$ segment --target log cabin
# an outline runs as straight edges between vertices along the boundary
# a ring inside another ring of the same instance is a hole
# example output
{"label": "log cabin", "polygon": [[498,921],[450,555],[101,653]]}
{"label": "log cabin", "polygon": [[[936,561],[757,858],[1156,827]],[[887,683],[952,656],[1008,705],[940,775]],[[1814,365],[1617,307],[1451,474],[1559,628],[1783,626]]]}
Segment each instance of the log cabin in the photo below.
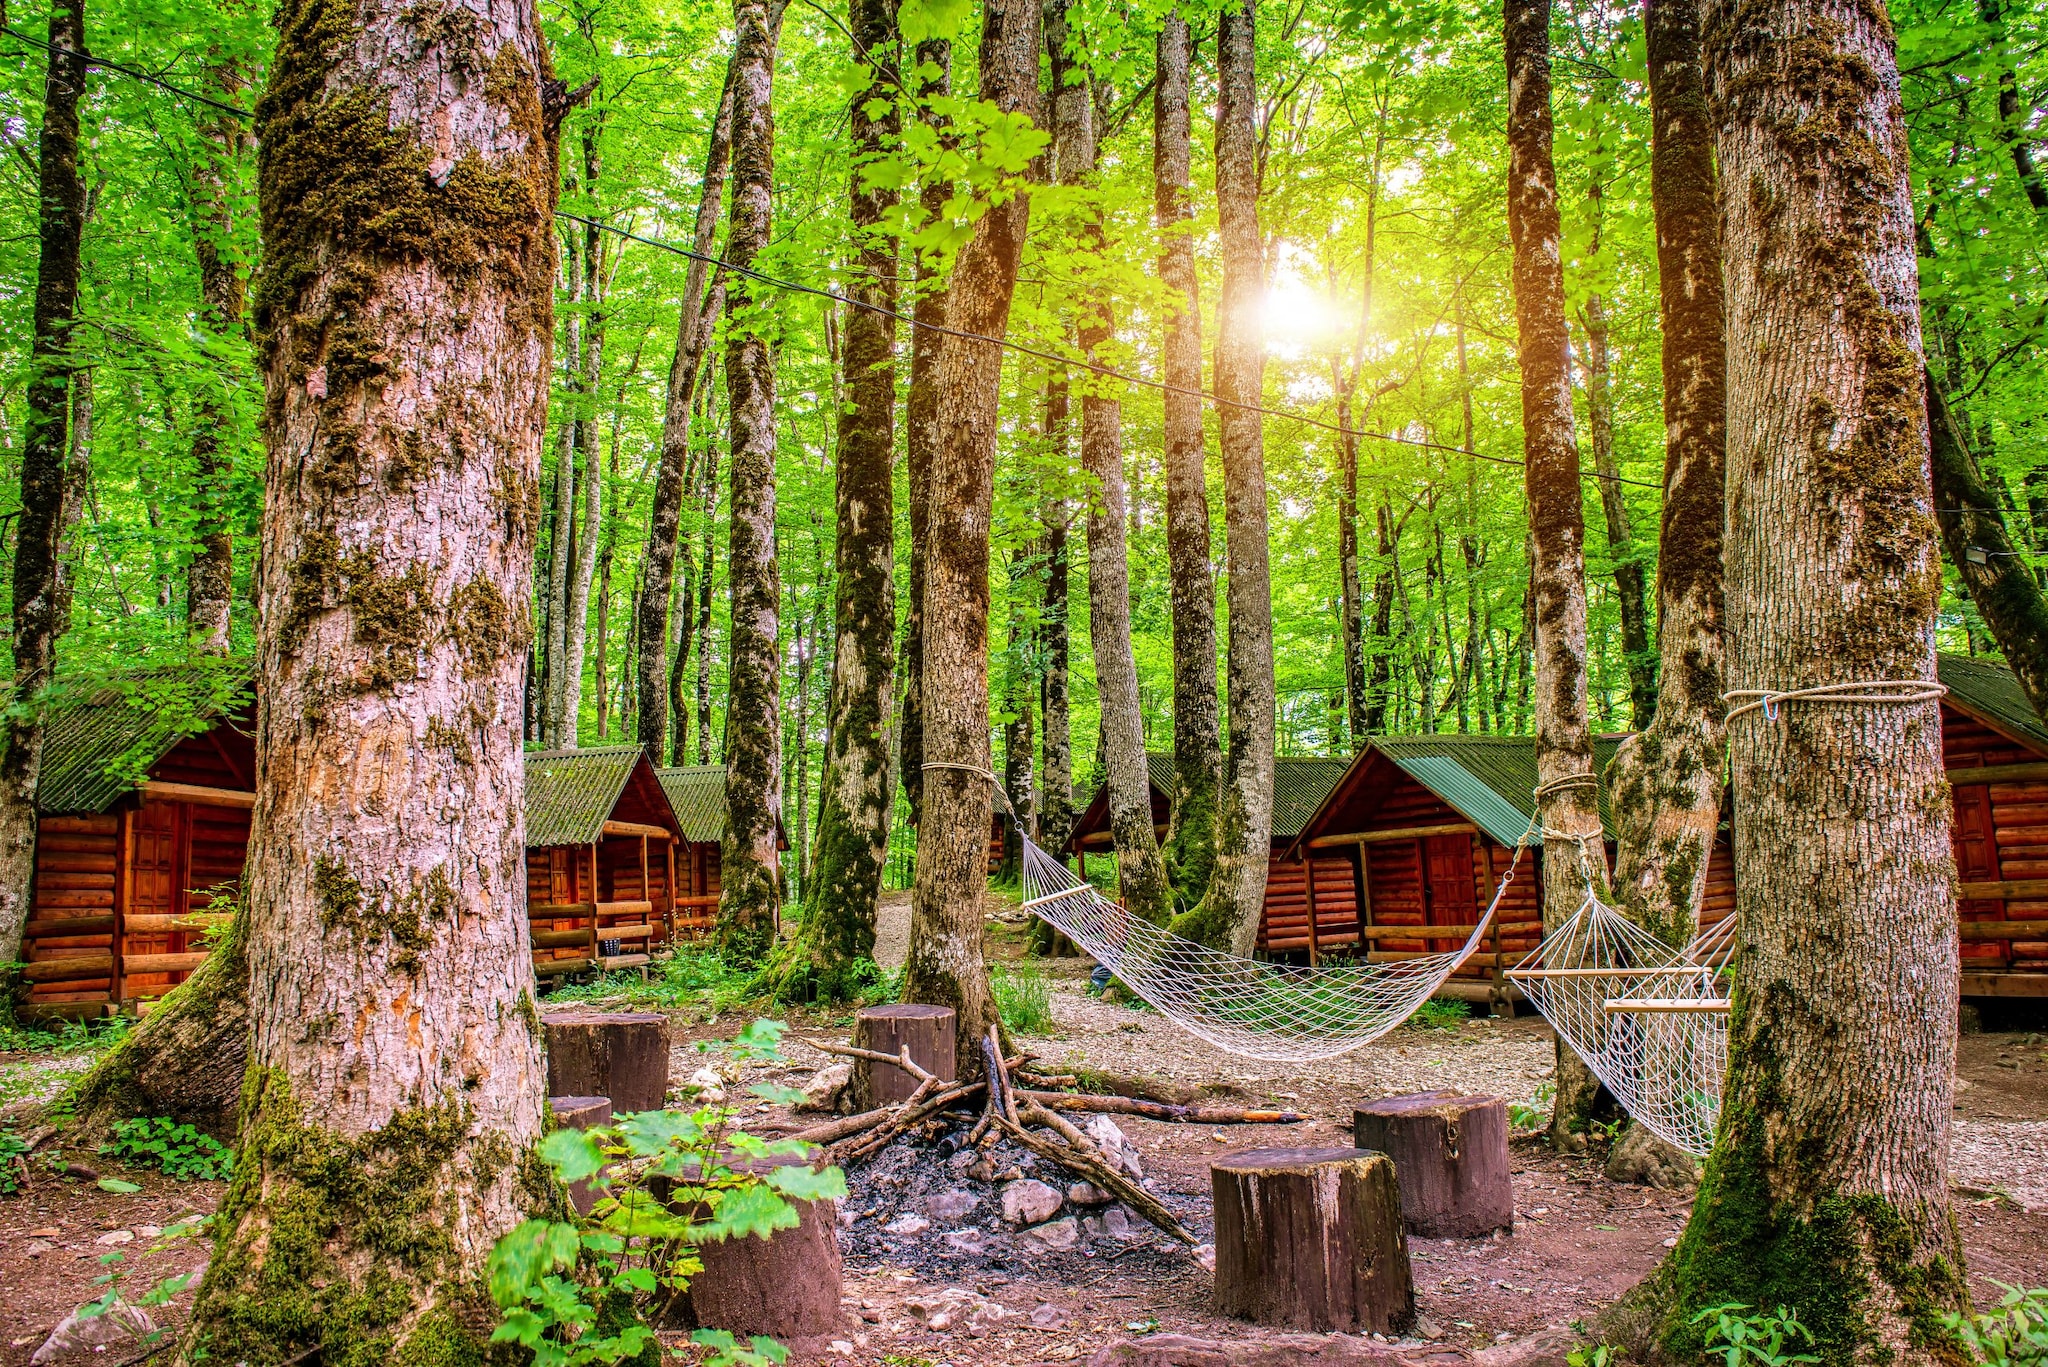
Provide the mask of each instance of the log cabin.
{"label": "log cabin", "polygon": [[30,908],[23,946],[28,997],[18,1010],[25,1019],[98,1017],[123,1003],[146,1002],[169,992],[208,956],[207,934],[230,919],[248,843],[255,760],[245,676],[216,671],[153,672],[59,696],[52,704],[38,789],[38,837]]}
{"label": "log cabin", "polygon": [[[683,843],[677,852],[677,875],[679,887],[674,923],[675,931],[701,934],[714,925],[721,886],[721,850],[728,823],[725,792],[726,770],[723,766],[678,766],[659,769],[657,774],[679,822]],[[789,847],[788,836],[778,820],[777,849],[785,852]]]}
{"label": "log cabin", "polygon": [[[1347,770],[1349,762],[1341,758],[1284,756],[1276,757],[1271,849],[1258,949],[1279,954],[1298,949],[1315,953],[1307,922],[1308,869],[1301,863],[1284,858],[1304,824]],[[1109,822],[1106,784],[1090,795],[1074,826],[1065,849],[1079,861],[1085,878],[1089,855],[1113,854],[1114,841]],[[1175,774],[1171,754],[1147,754],[1151,806],[1156,836],[1163,839],[1167,833]],[[1338,916],[1337,891],[1320,897],[1322,915]]]}
{"label": "log cabin", "polygon": [[658,775],[640,746],[611,747],[528,753],[525,757],[528,914],[536,975],[546,979],[583,970],[645,966],[653,948],[672,939],[682,829]]}
{"label": "log cabin", "polygon": [[1943,758],[1953,806],[1952,837],[1958,880],[1962,997],[2048,997],[2048,732],[2009,667],[1975,658],[1942,656],[1937,677],[1949,690],[1943,701]]}

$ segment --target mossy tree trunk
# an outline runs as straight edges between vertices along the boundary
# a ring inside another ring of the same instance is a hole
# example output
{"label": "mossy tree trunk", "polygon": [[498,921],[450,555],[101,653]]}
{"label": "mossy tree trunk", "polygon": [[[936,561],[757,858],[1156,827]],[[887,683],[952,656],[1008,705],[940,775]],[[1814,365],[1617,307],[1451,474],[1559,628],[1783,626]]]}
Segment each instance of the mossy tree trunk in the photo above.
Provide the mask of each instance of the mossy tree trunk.
{"label": "mossy tree trunk", "polygon": [[1175,780],[1165,860],[1174,896],[1179,907],[1196,907],[1205,896],[1215,862],[1217,808],[1222,777],[1215,625],[1215,584],[1211,561],[1211,508],[1207,498],[1199,283],[1193,247],[1191,100],[1192,39],[1186,19],[1176,8],[1163,17],[1155,46],[1154,127],[1154,214],[1163,245],[1157,271],[1171,299],[1161,339],[1161,377],[1170,388],[1162,397],[1162,434],[1174,678],[1173,732]]}
{"label": "mossy tree trunk", "polygon": [[[1535,666],[1534,710],[1539,816],[1545,831],[1542,857],[1543,915],[1547,930],[1578,909],[1589,885],[1604,892],[1606,867],[1587,707],[1584,524],[1563,296],[1560,222],[1553,157],[1549,44],[1550,0],[1506,0],[1504,34],[1509,93],[1507,136],[1510,150],[1508,204],[1526,458],[1526,494],[1530,517]],[[1557,1093],[1552,1118],[1552,1139],[1566,1147],[1582,1146],[1598,1083],[1561,1039],[1556,1046]]]}
{"label": "mossy tree trunk", "polygon": [[731,204],[726,259],[732,267],[725,360],[730,426],[728,579],[731,605],[725,743],[728,828],[723,842],[717,936],[720,948],[743,963],[758,961],[773,944],[782,888],[777,847],[782,792],[779,633],[780,583],[775,540],[775,380],[769,335],[773,316],[769,299],[744,273],[767,242],[772,222],[774,33],[766,0],[736,0]]}
{"label": "mossy tree trunk", "polygon": [[[939,432],[939,372],[947,339],[935,328],[945,324],[948,310],[947,273],[940,263],[920,251],[915,264],[914,327],[905,408],[906,482],[910,539],[901,682],[901,707],[898,740],[899,772],[913,830],[921,825],[924,778],[924,598],[929,558],[931,469]],[[951,43],[946,39],[926,39],[915,46],[913,92],[918,97],[920,120],[941,129],[946,119],[932,104],[950,93]],[[940,218],[953,188],[949,180],[932,175],[920,186],[920,206],[926,223]]]}
{"label": "mossy tree trunk", "polygon": [[[197,473],[195,547],[187,575],[187,631],[194,648],[209,655],[229,652],[233,581],[233,546],[229,507],[234,470],[234,425],[223,396],[208,379],[195,398],[191,449]],[[243,279],[233,246],[232,197],[252,146],[248,126],[239,117],[209,114],[200,125],[197,154],[189,171],[193,237],[200,278],[201,326],[212,339],[242,339],[246,334]],[[207,86],[224,102],[235,102],[245,85],[238,71],[229,65],[209,67]]]}
{"label": "mossy tree trunk", "polygon": [[1367,683],[1364,654],[1362,589],[1357,522],[1360,432],[1354,427],[1356,395],[1363,378],[1365,353],[1373,307],[1381,168],[1387,132],[1386,110],[1382,106],[1375,135],[1365,213],[1360,315],[1349,362],[1333,357],[1331,367],[1338,423],[1339,492],[1337,505],[1341,652],[1345,690],[1345,720],[1352,752],[1361,750],[1367,736]]}
{"label": "mossy tree trunk", "polygon": [[[694,604],[689,591],[688,548],[680,533],[682,505],[689,478],[692,419],[715,311],[706,307],[710,268],[703,259],[693,259],[687,269],[675,350],[667,379],[660,454],[651,500],[641,582],[635,613],[637,625],[636,693],[638,741],[657,765],[671,753],[671,638],[679,642],[674,667],[680,673],[686,669],[688,632],[671,633],[671,611],[688,621]],[[709,138],[691,248],[702,258],[713,253],[730,159],[733,81],[730,63]],[[686,763],[687,717],[677,708],[673,763]],[[685,566],[680,603],[672,605],[679,551]]]}
{"label": "mossy tree trunk", "polygon": [[476,1360],[492,1317],[479,1272],[492,1245],[547,1193],[522,1180],[522,1158],[541,1134],[545,1083],[526,937],[519,701],[552,329],[556,132],[562,102],[530,3],[423,29],[409,5],[288,0],[257,125],[264,270],[253,300],[266,384],[267,473],[259,597],[258,790],[245,881],[251,1029],[237,1173],[216,1217],[216,1246],[195,1304],[185,1357],[258,1364]]}
{"label": "mossy tree trunk", "polygon": [[1725,507],[1726,364],[1713,138],[1700,67],[1698,9],[1686,0],[1648,0],[1645,25],[1652,112],[1652,195],[1658,247],[1666,451],[1657,581],[1659,685],[1655,717],[1647,729],[1623,743],[1605,774],[1618,835],[1614,887],[1617,904],[1634,920],[1673,945],[1683,944],[1696,928],[1720,814],[1725,737],[1722,545]]}
{"label": "mossy tree trunk", "polygon": [[[1740,924],[1727,1074],[1716,1145],[1689,1222],[1666,1268],[1665,1347],[1691,1353],[1700,1339],[1690,1316],[1715,1304],[1796,1305],[1824,1362],[1957,1360],[1962,1355],[1936,1318],[1967,1298],[1947,1179],[1959,960],[1938,703],[1790,703],[1774,719],[1754,710],[1729,721]],[[1892,30],[1881,12],[1800,0],[1763,10],[1712,0],[1703,13],[1706,81],[1724,182],[1745,189],[1722,197],[1728,400],[1726,594],[1731,688],[1784,690],[1869,680],[1932,680],[1941,571],[1935,545],[1910,188]]]}
{"label": "mossy tree trunk", "polygon": [[[543,669],[540,734],[543,747],[551,749],[574,743],[560,735],[560,693],[564,680],[565,631],[576,534],[576,453],[574,439],[578,429],[566,410],[556,417],[555,465],[549,523],[547,598],[541,615],[545,630],[542,655]],[[562,388],[572,401],[581,371],[583,315],[571,310],[563,325]],[[561,260],[565,293],[573,299],[581,294],[580,257],[573,232],[564,232]]]}
{"label": "mossy tree trunk", "polygon": [[893,5],[886,0],[853,0],[850,26],[855,58],[868,70],[869,84],[852,98],[849,117],[854,153],[851,216],[858,252],[847,288],[856,306],[846,311],[844,353],[847,398],[838,422],[835,638],[827,748],[821,782],[814,893],[803,933],[818,989],[829,998],[842,999],[855,988],[849,972],[856,961],[873,957],[876,914],[893,804],[890,743],[895,645],[893,454],[895,441],[896,333],[894,318],[859,306],[896,309],[896,241],[880,228],[898,205],[894,187],[870,180],[870,164],[892,156],[901,133],[895,103],[899,42]]}
{"label": "mossy tree trunk", "polygon": [[70,396],[74,367],[68,349],[78,292],[86,193],[80,169],[79,107],[86,79],[83,0],[57,0],[50,10],[43,124],[39,137],[39,251],[20,476],[20,506],[14,553],[12,640],[14,706],[7,708],[0,751],[0,966],[18,961],[32,900],[37,824],[35,802],[45,737],[44,695],[54,677],[56,640],[62,632],[59,549],[64,537]]}
{"label": "mossy tree trunk", "polygon": [[1230,741],[1217,817],[1216,858],[1205,900],[1174,923],[1178,934],[1248,957],[1256,945],[1269,858],[1276,741],[1271,592],[1262,415],[1252,410],[1263,402],[1264,342],[1261,316],[1265,274],[1258,206],[1260,180],[1254,3],[1242,0],[1226,6],[1219,17],[1216,176],[1223,266],[1215,376],[1224,489],[1226,549],[1229,560],[1227,694]]}
{"label": "mossy tree trunk", "polygon": [[[955,336],[939,357],[936,435],[929,474],[928,546],[923,608],[924,793],[903,1000],[954,1008],[963,1076],[979,1073],[979,1041],[997,1017],[982,950],[986,854],[992,804],[988,702],[989,537],[1003,352],[993,342],[967,342]],[[1029,197],[1022,182],[1012,182],[982,217],[953,266],[946,323],[958,333],[994,338],[1004,337],[1029,219]],[[1039,120],[1039,0],[984,0],[979,53],[981,95],[1003,113]]]}

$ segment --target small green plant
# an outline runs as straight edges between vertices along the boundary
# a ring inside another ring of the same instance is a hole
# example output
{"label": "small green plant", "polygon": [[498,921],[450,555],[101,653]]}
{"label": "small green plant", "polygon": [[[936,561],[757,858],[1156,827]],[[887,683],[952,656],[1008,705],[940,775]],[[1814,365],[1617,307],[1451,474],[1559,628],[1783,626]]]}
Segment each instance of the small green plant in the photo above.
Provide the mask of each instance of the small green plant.
{"label": "small green plant", "polygon": [[1458,1000],[1432,998],[1424,1002],[1412,1018],[1415,1025],[1423,1029],[1456,1030],[1470,1017],[1470,1007],[1468,1003]]}
{"label": "small green plant", "polygon": [[1797,1320],[1797,1310],[1779,1306],[1774,1314],[1749,1313],[1752,1307],[1741,1303],[1729,1303],[1704,1309],[1693,1317],[1693,1324],[1711,1322],[1705,1341],[1709,1353],[1721,1353],[1725,1367],[1784,1367],[1788,1364],[1817,1363],[1817,1355],[1789,1351],[1795,1342],[1803,1340],[1809,1347],[1814,1342],[1809,1328]]}
{"label": "small green plant", "polygon": [[1512,1128],[1519,1130],[1542,1130],[1550,1124],[1550,1104],[1555,1094],[1554,1082],[1545,1081],[1538,1086],[1532,1098],[1526,1102],[1511,1102],[1507,1108]]}
{"label": "small green plant", "polygon": [[29,1145],[12,1130],[0,1130],[0,1195],[12,1195],[19,1192],[27,1179]]}
{"label": "small green plant", "polygon": [[[487,1261],[487,1285],[503,1316],[491,1339],[523,1346],[537,1367],[607,1367],[637,1357],[654,1342],[653,1313],[683,1293],[703,1264],[696,1250],[707,1242],[770,1234],[800,1221],[792,1202],[842,1198],[847,1190],[840,1169],[761,1162],[779,1155],[803,1156],[806,1147],[792,1141],[769,1143],[734,1128],[735,1110],[717,1107],[629,1114],[607,1127],[556,1130],[543,1140],[538,1152],[562,1182],[586,1182],[598,1195],[589,1217],[571,1221],[528,1219],[496,1243]],[[787,1359],[787,1349],[758,1336],[743,1344],[726,1331],[699,1328],[692,1341],[710,1350],[703,1367],[770,1367]],[[755,1021],[731,1044],[731,1053],[744,1060],[779,1060],[780,1021]],[[791,1101],[801,1094],[768,1083],[751,1088],[765,1101]]]}
{"label": "small green plant", "polygon": [[1056,1027],[1051,1008],[1051,984],[1038,966],[1027,961],[1014,965],[992,964],[990,974],[991,986],[1001,1019],[1007,1028],[1015,1033],[1040,1036],[1049,1034]]}
{"label": "small green plant", "polygon": [[1610,1367],[1616,1360],[1616,1352],[1611,1345],[1602,1343],[1573,1349],[1565,1355],[1569,1367]]}
{"label": "small green plant", "polygon": [[177,1180],[224,1181],[232,1174],[234,1153],[194,1127],[161,1116],[117,1121],[113,1127],[113,1141],[100,1147],[100,1154],[120,1159],[129,1166],[156,1169]]}
{"label": "small green plant", "polygon": [[1976,1362],[1988,1367],[2040,1367],[2048,1362],[2048,1288],[2027,1288],[1994,1282],[2005,1293],[1995,1310],[1968,1316],[1947,1311],[1943,1319]]}

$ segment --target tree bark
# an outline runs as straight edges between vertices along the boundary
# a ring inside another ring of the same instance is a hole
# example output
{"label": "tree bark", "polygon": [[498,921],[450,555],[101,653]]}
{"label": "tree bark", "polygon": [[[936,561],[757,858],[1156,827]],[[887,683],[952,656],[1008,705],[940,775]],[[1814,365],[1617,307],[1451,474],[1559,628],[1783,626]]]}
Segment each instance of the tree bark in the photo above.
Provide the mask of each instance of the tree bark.
{"label": "tree bark", "polygon": [[[978,1042],[998,1018],[982,954],[983,898],[993,782],[989,741],[987,646],[989,537],[1003,352],[994,342],[968,342],[956,336],[939,358],[936,442],[930,454],[927,565],[923,609],[923,757],[926,773],[903,1000],[953,1008],[967,1076],[977,1073]],[[1004,337],[1029,218],[1029,197],[1022,183],[1011,183],[983,215],[954,265],[946,323],[958,333],[991,338]],[[980,53],[980,95],[1003,113],[1038,121],[1039,0],[984,0]]]}
{"label": "tree bark", "polygon": [[[1698,1351],[1698,1310],[1730,1301],[1798,1304],[1822,1361],[1950,1361],[1963,1352],[1938,1318],[1968,1301],[1947,1179],[1958,978],[1957,927],[1938,703],[1789,703],[1775,719],[1756,709],[1729,721],[1740,925],[1727,1070],[1714,1157],[1664,1279],[1672,1294],[1660,1337],[1673,1353]],[[1723,196],[1728,394],[1726,595],[1730,684],[1736,689],[1787,689],[1870,680],[1933,680],[1941,573],[1935,547],[1910,190],[1892,30],[1881,13],[1797,1],[1761,12],[1714,0],[1703,12],[1704,56],[1720,168],[1741,193]]]}
{"label": "tree bark", "polygon": [[506,7],[454,29],[421,30],[409,6],[368,3],[338,21],[329,7],[288,0],[257,126],[265,276],[253,302],[266,379],[267,492],[260,574],[256,806],[245,881],[251,1033],[236,1179],[215,1218],[216,1245],[196,1302],[185,1355],[263,1364],[350,1358],[371,1342],[395,1358],[481,1356],[492,1313],[476,1277],[494,1242],[538,1202],[517,1161],[541,1137],[545,1078],[527,947],[518,704],[553,322],[555,131],[561,100],[531,4]]}
{"label": "tree bark", "polygon": [[[602,454],[597,436],[597,402],[606,341],[606,295],[609,283],[607,239],[596,226],[584,224],[582,300],[584,306],[578,362],[580,374],[576,384],[573,447],[582,461],[576,491],[583,505],[574,536],[574,559],[566,596],[560,688],[556,695],[556,746],[571,749],[580,747],[580,708],[592,593],[602,532],[603,481]],[[594,200],[599,182],[598,125],[593,119],[581,129],[583,195]]]}
{"label": "tree bark", "polygon": [[732,65],[734,91],[731,200],[726,260],[732,268],[725,360],[730,424],[728,580],[731,611],[725,744],[728,829],[723,843],[717,937],[723,951],[743,964],[757,961],[772,946],[782,893],[777,843],[781,802],[781,739],[779,633],[780,585],[775,536],[775,377],[769,344],[761,330],[770,308],[745,272],[768,240],[772,221],[774,37],[766,0],[735,0],[736,45]]}
{"label": "tree bark", "polygon": [[[693,258],[687,271],[676,345],[667,380],[660,455],[652,494],[642,584],[636,608],[638,627],[638,739],[656,762],[670,753],[670,616],[695,400],[716,311],[705,308],[709,269],[704,260]],[[710,133],[692,244],[700,259],[713,253],[731,151],[733,76],[730,64]],[[678,717],[677,763],[685,762],[683,718]],[[684,601],[676,610],[688,617],[687,568]]]}
{"label": "tree bark", "polygon": [[894,187],[868,179],[868,164],[893,156],[901,132],[896,106],[898,32],[891,0],[852,0],[850,23],[855,57],[868,69],[868,85],[852,97],[849,116],[855,166],[851,191],[851,219],[858,252],[847,290],[855,305],[847,312],[843,355],[848,396],[838,423],[835,642],[828,742],[820,791],[815,893],[803,932],[818,992],[837,1001],[852,994],[855,962],[873,957],[876,915],[892,814],[891,753],[895,640],[893,459],[895,439],[896,331],[893,317],[860,306],[893,311],[897,305],[895,239],[880,229],[899,203]]}
{"label": "tree bark", "polygon": [[1655,718],[1647,729],[1623,743],[1605,773],[1618,837],[1613,889],[1619,906],[1635,921],[1675,946],[1694,934],[1720,814],[1725,735],[1722,547],[1725,509],[1726,381],[1722,279],[1711,124],[1700,71],[1698,9],[1683,0],[1647,0],[1645,30],[1652,103],[1652,194],[1657,234],[1662,332],[1663,404],[1667,435],[1658,562],[1659,686]]}
{"label": "tree bark", "polygon": [[1216,172],[1224,277],[1219,312],[1215,383],[1224,478],[1228,619],[1228,697],[1230,745],[1218,814],[1215,866],[1204,903],[1175,922],[1179,934],[1248,957],[1255,948],[1270,850],[1275,748],[1275,688],[1262,416],[1249,409],[1263,403],[1264,347],[1261,313],[1264,290],[1263,244],[1258,217],[1259,168],[1254,4],[1240,0],[1224,8],[1219,20]]}
{"label": "tree bark", "polygon": [[[1529,507],[1536,686],[1534,700],[1539,815],[1545,832],[1542,871],[1546,930],[1570,916],[1580,905],[1589,886],[1604,892],[1606,868],[1587,708],[1584,525],[1563,297],[1560,249],[1561,227],[1553,159],[1549,43],[1550,0],[1505,0],[1504,33],[1509,90],[1508,135],[1510,153],[1508,207],[1526,455],[1526,494]],[[1557,1044],[1557,1091],[1552,1120],[1552,1139],[1563,1147],[1580,1147],[1598,1084],[1561,1039]]]}
{"label": "tree bark", "polygon": [[2017,76],[2008,53],[2009,38],[2001,0],[1978,0],[1979,19],[1992,30],[1993,40],[1999,50],[1997,103],[2000,133],[2008,145],[2015,172],[2030,206],[2035,210],[2048,210],[2048,187],[2035,160],[2033,138],[2029,130],[2030,117],[2020,98]]}
{"label": "tree bark", "polygon": [[[1068,444],[1069,391],[1064,371],[1048,373],[1045,406],[1045,430],[1050,468],[1041,514],[1044,575],[1040,616],[1042,671],[1040,682],[1041,753],[1039,817],[1039,843],[1049,851],[1064,848],[1074,822],[1069,673],[1070,669],[1069,584],[1071,565],[1069,534],[1070,507],[1063,492],[1070,483]],[[1035,937],[1051,930],[1046,922],[1034,921]]]}
{"label": "tree bark", "polygon": [[[195,649],[204,654],[223,655],[229,652],[233,577],[233,551],[229,504],[233,474],[232,419],[212,383],[204,383],[195,400],[191,449],[197,472],[196,551],[187,572],[187,631]],[[199,127],[202,146],[191,170],[191,214],[200,285],[202,329],[210,339],[245,336],[244,283],[232,246],[233,224],[230,186],[251,142],[243,120],[223,114],[206,118]],[[245,84],[233,67],[215,66],[208,69],[209,87],[224,101],[233,101]]]}
{"label": "tree bark", "polygon": [[20,959],[22,934],[32,903],[37,824],[35,803],[46,729],[46,692],[54,678],[56,643],[66,624],[60,616],[60,546],[63,541],[68,444],[67,422],[74,365],[68,353],[69,333],[76,314],[86,193],[80,169],[79,107],[86,77],[83,0],[57,0],[50,11],[43,125],[39,139],[39,261],[33,313],[13,576],[13,695],[4,720],[4,748],[0,748],[0,965]]}
{"label": "tree bark", "polygon": [[[916,288],[909,383],[905,404],[906,485],[909,502],[910,557],[903,654],[901,720],[898,741],[899,770],[912,828],[922,828],[925,696],[924,692],[925,594],[929,556],[931,471],[939,435],[940,401],[939,374],[947,339],[936,329],[946,323],[949,308],[947,275],[938,263],[919,252],[915,265]],[[951,41],[929,38],[915,46],[915,66],[921,77],[912,83],[922,121],[941,130],[947,121],[932,105],[950,93]],[[951,182],[933,174],[919,189],[924,224],[937,220],[952,192]]]}
{"label": "tree bark", "polygon": [[1162,245],[1158,275],[1173,299],[1162,328],[1161,369],[1164,382],[1162,429],[1174,671],[1174,731],[1175,784],[1165,858],[1174,897],[1179,907],[1198,906],[1206,893],[1215,862],[1218,798],[1222,779],[1215,618],[1215,585],[1211,562],[1211,513],[1206,484],[1200,301],[1193,242],[1190,68],[1193,44],[1185,17],[1176,9],[1164,16],[1156,44],[1154,103],[1154,210]]}
{"label": "tree bark", "polygon": [[[565,633],[576,540],[576,426],[572,413],[582,375],[582,314],[574,310],[564,322],[563,389],[567,402],[556,420],[553,496],[550,520],[549,567],[542,715],[542,744],[552,750],[574,742],[561,736],[561,691],[564,683]],[[566,232],[562,255],[565,293],[572,299],[582,296],[582,275],[577,237]],[[574,190],[574,175],[571,171],[569,189]]]}
{"label": "tree bark", "polygon": [[1375,516],[1377,573],[1373,593],[1374,611],[1371,638],[1376,644],[1370,655],[1363,722],[1365,735],[1381,734],[1388,729],[1392,674],[1390,650],[1394,600],[1396,596],[1398,564],[1396,558],[1399,530],[1394,522],[1388,496],[1383,492]]}
{"label": "tree bark", "polygon": [[1637,553],[1622,490],[1614,448],[1614,420],[1608,322],[1602,296],[1589,296],[1582,316],[1587,345],[1584,365],[1588,415],[1609,554],[1612,561],[1623,650],[1629,682],[1632,728],[1641,731],[1654,720],[1658,689],[1656,658],[1652,651],[1646,604],[1646,573]]}

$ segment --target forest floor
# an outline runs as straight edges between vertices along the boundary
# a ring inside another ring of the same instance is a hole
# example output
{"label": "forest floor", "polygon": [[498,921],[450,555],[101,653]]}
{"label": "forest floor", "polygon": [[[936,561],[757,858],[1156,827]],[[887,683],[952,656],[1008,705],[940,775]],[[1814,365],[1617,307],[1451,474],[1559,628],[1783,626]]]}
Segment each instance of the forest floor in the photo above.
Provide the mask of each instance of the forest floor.
{"label": "forest floor", "polygon": [[[1082,1362],[1117,1342],[1159,1343],[1168,1334],[1231,1341],[1242,1351],[1272,1337],[1210,1311],[1210,1275],[1193,1253],[1134,1219],[1121,1238],[1094,1222],[1072,1248],[1045,1247],[995,1220],[989,1203],[893,1235],[883,1226],[930,1212],[929,1194],[955,1183],[937,1154],[897,1145],[853,1173],[842,1219],[847,1329],[839,1340],[806,1345],[793,1361],[921,1367]],[[1156,1013],[1087,996],[1087,960],[1041,960],[1054,1026],[1020,1042],[1046,1065],[1161,1076],[1230,1104],[1290,1107],[1316,1118],[1298,1126],[1187,1126],[1117,1116],[1155,1190],[1200,1238],[1209,1238],[1209,1161],[1230,1149],[1348,1143],[1353,1106],[1383,1094],[1447,1088],[1534,1103],[1551,1075],[1553,1039],[1540,1018],[1467,1021],[1446,1029],[1410,1025],[1355,1053],[1314,1064],[1272,1064],[1228,1056],[1181,1032]],[[1588,1157],[1562,1158],[1531,1136],[1511,1148],[1517,1219],[1512,1236],[1477,1241],[1409,1240],[1422,1335],[1384,1348],[1414,1363],[1460,1361],[1495,1344],[1591,1318],[1656,1265],[1687,1218],[1690,1194],[1614,1183],[1603,1176],[1600,1145]],[[187,1215],[212,1211],[223,1188],[107,1167],[91,1154],[68,1156],[141,1189],[110,1194],[90,1179],[38,1176],[26,1193],[0,1203],[0,1365],[24,1364],[58,1321],[94,1293],[102,1254],[120,1252],[134,1288],[202,1265],[203,1245],[158,1236]],[[1981,1304],[1997,1301],[1996,1283],[2048,1285],[2048,1034],[2012,1032],[1962,1035],[1952,1170],[1969,1271]],[[831,1060],[810,1042],[846,1039],[851,1016],[794,1012],[784,1042],[785,1065],[751,1069],[741,1078],[797,1085]],[[52,1094],[78,1067],[75,1058],[0,1054],[0,1121],[25,1098]],[[677,1082],[706,1062],[697,1046],[731,1038],[750,1017],[727,1006],[674,1010]],[[895,898],[885,909],[879,959],[900,961],[908,910]],[[1022,925],[992,918],[988,949],[1000,961],[1021,958]],[[113,1367],[137,1351],[118,1341],[80,1356]],[[765,1130],[788,1115],[776,1106],[748,1113]],[[160,1312],[174,1323],[191,1300],[188,1291]]]}

